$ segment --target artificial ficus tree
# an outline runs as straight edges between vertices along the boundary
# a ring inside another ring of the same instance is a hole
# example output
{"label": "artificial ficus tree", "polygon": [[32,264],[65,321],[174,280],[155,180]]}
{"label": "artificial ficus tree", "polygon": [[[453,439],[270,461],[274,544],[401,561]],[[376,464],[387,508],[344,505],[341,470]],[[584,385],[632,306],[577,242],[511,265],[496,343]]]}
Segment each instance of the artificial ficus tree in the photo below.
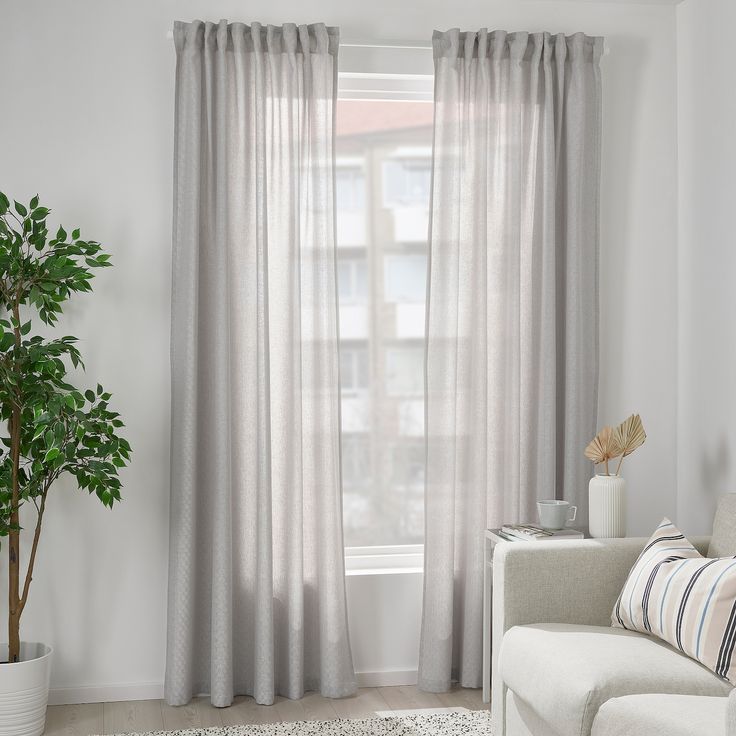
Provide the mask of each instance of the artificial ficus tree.
{"label": "artificial ficus tree", "polygon": [[[54,339],[35,334],[35,319],[48,326],[56,324],[64,303],[76,292],[89,292],[94,270],[110,266],[110,256],[102,252],[99,242],[83,239],[76,229],[69,235],[62,226],[51,236],[47,223],[49,209],[40,205],[36,195],[27,206],[0,194],[0,419],[0,506],[0,537],[7,537],[9,568],[9,662],[20,661],[20,618],[27,603],[49,493],[56,480],[65,473],[74,477],[77,485],[111,508],[120,498],[119,470],[130,460],[130,444],[117,433],[124,423],[108,405],[111,395],[98,383],[95,390],[81,391],[66,381],[69,370],[83,366],[76,337],[66,336]],[[26,505],[36,522],[29,527],[30,545],[26,566],[21,565],[21,509]]]}

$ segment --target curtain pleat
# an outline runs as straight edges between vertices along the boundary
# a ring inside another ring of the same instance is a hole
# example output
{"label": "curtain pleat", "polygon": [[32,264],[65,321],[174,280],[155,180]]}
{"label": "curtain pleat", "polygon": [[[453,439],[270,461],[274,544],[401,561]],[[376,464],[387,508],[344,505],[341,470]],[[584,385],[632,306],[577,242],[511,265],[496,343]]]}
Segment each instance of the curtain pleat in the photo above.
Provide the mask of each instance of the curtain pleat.
{"label": "curtain pleat", "polygon": [[427,332],[426,399],[427,463],[424,607],[421,638],[419,684],[425,690],[444,691],[455,678],[465,687],[480,687],[482,675],[483,532],[504,522],[537,521],[536,500],[557,497],[577,504],[579,525],[587,524],[587,483],[591,472],[582,450],[595,432],[598,376],[598,207],[601,117],[600,38],[482,30],[435,32],[435,120]]}
{"label": "curtain pleat", "polygon": [[281,27],[197,22],[175,24],[174,39],[177,52],[172,323],[171,525],[166,700],[172,704],[187,703],[197,693],[210,693],[214,705],[227,706],[237,694],[250,694],[261,704],[271,704],[277,694],[297,699],[308,689],[336,698],[354,693],[356,685],[348,639],[345,596],[340,467],[338,349],[334,206],[334,119],[338,31],[323,25]]}

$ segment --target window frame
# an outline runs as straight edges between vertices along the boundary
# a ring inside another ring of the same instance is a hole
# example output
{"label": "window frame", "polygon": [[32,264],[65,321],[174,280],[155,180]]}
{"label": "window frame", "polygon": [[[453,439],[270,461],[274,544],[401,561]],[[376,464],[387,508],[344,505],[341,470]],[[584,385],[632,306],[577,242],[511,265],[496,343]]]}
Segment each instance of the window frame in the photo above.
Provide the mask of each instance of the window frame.
{"label": "window frame", "polygon": [[389,546],[383,545],[356,547],[345,547],[345,571],[347,576],[365,575],[413,573],[423,573],[424,557],[424,544],[418,544],[414,545],[395,545]]}
{"label": "window frame", "polygon": [[[394,74],[346,71],[338,73],[338,99],[345,100],[406,101],[424,101],[432,105],[434,78],[432,74]],[[345,571],[347,576],[358,575],[414,573],[422,573],[424,564],[424,544],[396,544],[398,545],[345,546]]]}

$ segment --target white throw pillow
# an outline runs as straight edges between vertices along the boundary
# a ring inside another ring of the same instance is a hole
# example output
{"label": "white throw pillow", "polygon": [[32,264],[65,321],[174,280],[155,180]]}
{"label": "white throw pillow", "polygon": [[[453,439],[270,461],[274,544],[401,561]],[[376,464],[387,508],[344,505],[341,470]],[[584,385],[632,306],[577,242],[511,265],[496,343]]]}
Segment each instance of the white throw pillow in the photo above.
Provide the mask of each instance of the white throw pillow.
{"label": "white throw pillow", "polygon": [[704,665],[720,676],[736,685],[736,658],[733,653],[736,642],[736,557],[705,559],[667,518],[657,528],[632,568],[612,613],[612,625],[656,636]]}

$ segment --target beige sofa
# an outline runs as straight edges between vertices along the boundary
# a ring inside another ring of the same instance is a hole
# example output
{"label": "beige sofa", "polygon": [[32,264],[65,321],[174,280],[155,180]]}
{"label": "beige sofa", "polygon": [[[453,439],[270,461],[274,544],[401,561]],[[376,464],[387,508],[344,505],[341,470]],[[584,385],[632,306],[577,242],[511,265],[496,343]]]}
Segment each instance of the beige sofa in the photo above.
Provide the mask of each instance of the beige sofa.
{"label": "beige sofa", "polygon": [[[730,697],[733,687],[706,668],[656,638],[610,627],[611,612],[629,571],[647,540],[643,538],[560,542],[506,543],[498,545],[494,554],[493,607],[492,704],[495,736],[719,736],[736,736],[736,692]],[[719,503],[712,538],[691,538],[697,549],[711,557],[736,555],[736,494],[728,494]]]}

